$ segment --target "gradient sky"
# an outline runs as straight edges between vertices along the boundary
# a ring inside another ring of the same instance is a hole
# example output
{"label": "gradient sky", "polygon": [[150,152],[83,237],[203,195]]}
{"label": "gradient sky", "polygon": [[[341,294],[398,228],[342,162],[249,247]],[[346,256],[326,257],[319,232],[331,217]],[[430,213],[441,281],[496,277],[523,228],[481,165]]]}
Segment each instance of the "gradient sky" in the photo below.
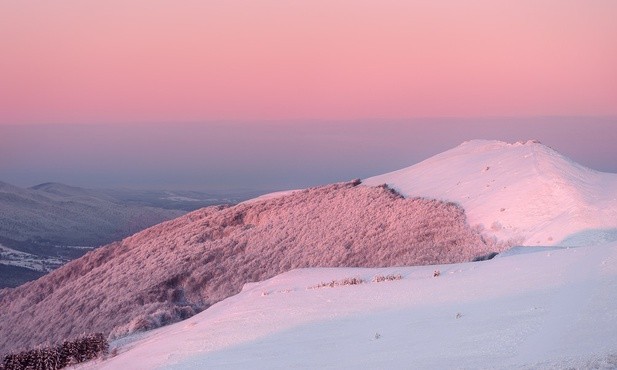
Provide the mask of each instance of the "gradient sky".
{"label": "gradient sky", "polygon": [[88,123],[217,120],[404,118],[422,116],[452,116],[617,115],[617,2],[613,0],[321,0],[293,1],[271,0],[102,0],[1,0],[0,11],[0,123]]}
{"label": "gradient sky", "polygon": [[513,141],[537,138],[590,167],[616,172],[617,80],[617,0],[376,0],[245,1],[193,0],[0,0],[0,180],[26,186],[49,180],[79,185],[204,188],[213,187],[280,188],[305,186],[372,175],[406,166],[472,138],[494,138]]}

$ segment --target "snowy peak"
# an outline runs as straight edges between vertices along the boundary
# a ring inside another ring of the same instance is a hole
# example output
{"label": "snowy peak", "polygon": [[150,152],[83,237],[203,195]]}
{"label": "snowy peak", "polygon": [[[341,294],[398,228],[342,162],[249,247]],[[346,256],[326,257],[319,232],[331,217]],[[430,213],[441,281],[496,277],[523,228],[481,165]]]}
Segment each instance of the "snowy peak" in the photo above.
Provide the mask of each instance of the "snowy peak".
{"label": "snowy peak", "polygon": [[[495,140],[470,140],[452,149],[432,157],[420,163],[429,164],[439,164],[450,168],[455,163],[463,165],[462,170],[472,170],[472,166],[478,166],[477,170],[481,173],[488,171],[492,165],[493,170],[499,169],[507,171],[535,170],[537,174],[553,176],[570,172],[574,170],[584,172],[588,174],[594,171],[580,165],[549,147],[536,140],[531,140],[524,142],[509,143]],[[554,169],[560,169],[557,173]],[[551,172],[546,173],[547,169]]]}
{"label": "snowy peak", "polygon": [[586,242],[612,240],[617,231],[617,175],[598,172],[580,165],[549,147],[535,140],[513,143],[484,140],[471,140],[408,168],[363,180],[366,185],[387,184],[406,196],[420,196],[457,202],[465,207],[471,225],[481,225],[501,239],[507,239],[527,245],[568,245]]}

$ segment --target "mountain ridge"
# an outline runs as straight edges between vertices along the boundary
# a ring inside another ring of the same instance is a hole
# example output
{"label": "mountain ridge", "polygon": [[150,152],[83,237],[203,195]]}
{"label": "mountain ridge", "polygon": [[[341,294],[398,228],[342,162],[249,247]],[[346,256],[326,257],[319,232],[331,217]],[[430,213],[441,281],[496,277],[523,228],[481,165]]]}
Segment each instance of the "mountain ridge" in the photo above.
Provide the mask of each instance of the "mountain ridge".
{"label": "mountain ridge", "polygon": [[467,261],[501,248],[467,225],[464,210],[454,204],[419,198],[404,198],[385,187],[364,187],[356,181],[297,191],[285,196],[246,204],[208,207],[152,227],[118,242],[99,248],[35,281],[14,289],[0,290],[0,352],[49,341],[54,342],[71,338],[86,331],[97,331],[117,337],[184,319],[241,290],[244,283],[262,280],[292,269],[304,267],[373,266],[410,265]]}

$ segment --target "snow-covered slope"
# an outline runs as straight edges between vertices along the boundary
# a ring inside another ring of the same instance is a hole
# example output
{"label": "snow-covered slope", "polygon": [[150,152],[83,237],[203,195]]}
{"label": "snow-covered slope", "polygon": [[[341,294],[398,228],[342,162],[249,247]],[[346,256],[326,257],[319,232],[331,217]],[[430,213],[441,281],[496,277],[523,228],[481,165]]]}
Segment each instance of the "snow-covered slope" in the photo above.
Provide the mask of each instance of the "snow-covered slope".
{"label": "snow-covered slope", "polygon": [[54,343],[73,338],[85,332],[101,332],[115,337],[139,330],[150,329],[186,318],[240,291],[244,283],[263,280],[292,269],[304,267],[377,267],[464,262],[501,248],[467,226],[464,210],[454,204],[432,200],[404,198],[385,187],[365,187],[354,181],[294,192],[286,196],[228,207],[221,206],[204,208],[171,221],[154,226],[121,241],[99,248],[35,281],[14,289],[0,291],[0,354],[48,342]]}
{"label": "snow-covered slope", "polygon": [[[240,293],[187,320],[146,334],[132,342],[117,343],[119,356],[87,365],[99,369],[153,369],[157,368],[190,369],[213,368],[220,369],[355,368],[592,368],[617,368],[617,307],[611,299],[617,295],[617,243],[599,246],[545,251],[511,256],[483,262],[450,265],[375,269],[305,269],[288,272],[263,282],[250,284]],[[359,285],[311,288],[323,281],[340,280],[348,277],[359,277],[367,281]],[[401,281],[370,282],[375,275],[401,274]],[[432,277],[435,269],[440,269],[440,276]]]}
{"label": "snow-covered slope", "polygon": [[464,207],[471,225],[479,224],[502,240],[511,239],[525,245],[574,245],[597,244],[617,239],[617,174],[602,173],[587,168],[576,163],[537,141],[520,142],[512,144],[498,141],[473,140],[410,167],[364,180],[365,185],[387,184],[406,196],[420,196],[457,202]]}

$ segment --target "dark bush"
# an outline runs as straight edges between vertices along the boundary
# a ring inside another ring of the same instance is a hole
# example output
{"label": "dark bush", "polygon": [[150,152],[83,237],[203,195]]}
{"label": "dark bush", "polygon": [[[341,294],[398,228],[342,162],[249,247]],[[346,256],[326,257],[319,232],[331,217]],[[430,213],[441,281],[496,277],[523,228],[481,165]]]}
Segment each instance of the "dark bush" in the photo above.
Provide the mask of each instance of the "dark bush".
{"label": "dark bush", "polygon": [[67,366],[87,361],[107,353],[109,348],[108,343],[102,333],[96,333],[71,341],[65,341],[60,345],[53,347],[43,347],[7,355],[0,365],[0,369],[5,370],[29,369],[40,370],[51,370],[63,368]]}
{"label": "dark bush", "polygon": [[492,252],[487,254],[486,254],[475,257],[472,261],[473,262],[486,261],[492,259],[499,254],[496,252]]}
{"label": "dark bush", "polygon": [[339,286],[356,285],[363,284],[364,280],[363,279],[354,277],[355,278],[345,278],[341,280],[333,280],[329,282],[322,282],[313,287],[309,287],[309,289],[314,289],[326,287],[334,287]]}
{"label": "dark bush", "polygon": [[394,274],[383,276],[385,275],[377,275],[373,277],[372,282],[381,282],[388,281],[401,280],[402,278],[403,277],[399,274],[394,275]]}

